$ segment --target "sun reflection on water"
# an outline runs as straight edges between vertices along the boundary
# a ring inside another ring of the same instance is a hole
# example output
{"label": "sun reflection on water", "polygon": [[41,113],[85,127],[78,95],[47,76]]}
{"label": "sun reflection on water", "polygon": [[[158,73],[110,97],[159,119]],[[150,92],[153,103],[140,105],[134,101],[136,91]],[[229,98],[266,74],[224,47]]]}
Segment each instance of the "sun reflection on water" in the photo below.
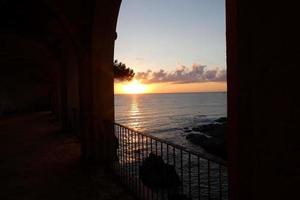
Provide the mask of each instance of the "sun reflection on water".
{"label": "sun reflection on water", "polygon": [[138,95],[133,95],[132,98],[132,100],[129,113],[128,116],[131,120],[130,127],[134,129],[139,130],[141,129],[140,114],[139,106],[138,101]]}

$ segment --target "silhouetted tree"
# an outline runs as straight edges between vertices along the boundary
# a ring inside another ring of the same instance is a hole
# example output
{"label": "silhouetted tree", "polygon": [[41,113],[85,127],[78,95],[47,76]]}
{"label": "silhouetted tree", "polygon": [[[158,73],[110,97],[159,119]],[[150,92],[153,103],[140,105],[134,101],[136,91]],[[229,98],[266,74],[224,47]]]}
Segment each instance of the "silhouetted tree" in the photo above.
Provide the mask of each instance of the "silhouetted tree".
{"label": "silhouetted tree", "polygon": [[122,81],[126,80],[129,81],[133,79],[131,78],[133,78],[135,74],[133,70],[128,67],[123,63],[119,62],[116,59],[113,64],[114,70],[114,78]]}

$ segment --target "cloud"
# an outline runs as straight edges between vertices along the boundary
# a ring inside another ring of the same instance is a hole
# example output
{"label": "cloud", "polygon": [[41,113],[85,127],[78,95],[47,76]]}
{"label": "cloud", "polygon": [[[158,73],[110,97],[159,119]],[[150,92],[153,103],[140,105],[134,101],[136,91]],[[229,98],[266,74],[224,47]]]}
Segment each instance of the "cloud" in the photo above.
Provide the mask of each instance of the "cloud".
{"label": "cloud", "polygon": [[222,82],[226,81],[226,70],[217,68],[215,69],[209,69],[206,65],[194,64],[193,63],[191,70],[187,67],[182,65],[178,67],[175,71],[169,72],[166,71],[162,69],[156,72],[149,70],[145,72],[140,72],[136,73],[135,78],[139,80],[144,83],[155,83],[168,82],[180,84],[186,83],[205,82]]}

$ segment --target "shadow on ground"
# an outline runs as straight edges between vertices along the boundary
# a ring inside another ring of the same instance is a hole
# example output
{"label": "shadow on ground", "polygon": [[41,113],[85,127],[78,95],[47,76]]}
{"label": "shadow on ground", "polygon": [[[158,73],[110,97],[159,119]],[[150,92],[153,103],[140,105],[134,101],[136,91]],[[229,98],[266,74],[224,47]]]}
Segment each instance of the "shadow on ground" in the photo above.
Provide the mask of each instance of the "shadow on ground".
{"label": "shadow on ground", "polygon": [[18,116],[12,116],[0,119],[0,184],[1,190],[0,195],[0,199],[7,200],[33,200],[37,199],[42,200],[64,199],[73,200],[95,200],[102,199],[100,200],[134,199],[124,188],[122,188],[118,183],[116,178],[108,174],[101,168],[92,169],[84,167],[80,164],[80,145],[78,139],[70,133],[63,133],[59,131],[58,126],[52,118],[50,113],[44,112]]}

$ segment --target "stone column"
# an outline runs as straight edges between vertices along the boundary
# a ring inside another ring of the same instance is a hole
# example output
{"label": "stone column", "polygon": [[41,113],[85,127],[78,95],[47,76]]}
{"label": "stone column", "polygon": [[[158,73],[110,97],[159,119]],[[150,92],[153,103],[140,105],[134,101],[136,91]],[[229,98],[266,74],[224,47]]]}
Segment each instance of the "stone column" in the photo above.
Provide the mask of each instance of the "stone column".
{"label": "stone column", "polygon": [[80,75],[80,97],[81,117],[82,155],[84,160],[88,162],[93,162],[105,165],[111,165],[114,155],[114,129],[113,124],[114,118],[114,114],[113,67],[113,60],[114,46],[116,23],[120,5],[120,1],[112,1],[105,0],[101,1],[97,1],[90,7],[92,11],[92,15],[90,19],[90,24],[87,24],[91,30],[87,32],[88,42],[86,55],[81,66]]}

